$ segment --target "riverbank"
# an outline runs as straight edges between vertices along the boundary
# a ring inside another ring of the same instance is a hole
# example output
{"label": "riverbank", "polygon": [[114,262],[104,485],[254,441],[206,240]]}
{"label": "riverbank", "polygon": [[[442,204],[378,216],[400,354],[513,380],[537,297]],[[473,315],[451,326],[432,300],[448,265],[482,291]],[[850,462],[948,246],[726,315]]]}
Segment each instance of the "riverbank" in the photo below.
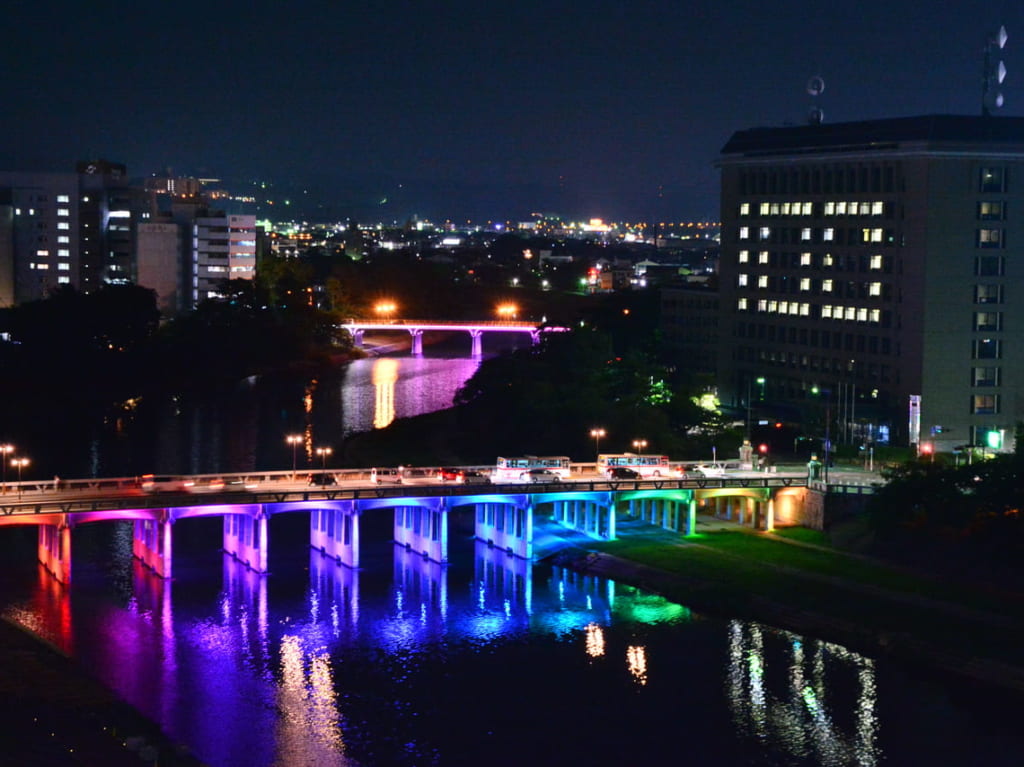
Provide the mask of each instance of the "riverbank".
{"label": "riverbank", "polygon": [[3,763],[13,765],[45,765],[49,767],[137,767],[146,764],[158,764],[162,767],[200,767],[201,763],[186,747],[174,744],[154,724],[77,666],[74,661],[40,638],[5,620],[0,620],[0,646],[3,660],[0,664],[0,716],[4,724],[0,731],[0,751]]}
{"label": "riverbank", "polygon": [[558,557],[556,561],[578,571],[598,575],[650,590],[709,614],[747,617],[799,633],[835,642],[873,657],[892,657],[908,663],[936,668],[971,682],[995,685],[1024,694],[1024,666],[1018,652],[1024,637],[1024,594],[945,578],[844,551],[792,541],[780,535],[759,533],[713,518],[699,518],[697,534],[689,538],[642,522],[628,521],[620,525],[617,541],[574,543],[575,549]]}

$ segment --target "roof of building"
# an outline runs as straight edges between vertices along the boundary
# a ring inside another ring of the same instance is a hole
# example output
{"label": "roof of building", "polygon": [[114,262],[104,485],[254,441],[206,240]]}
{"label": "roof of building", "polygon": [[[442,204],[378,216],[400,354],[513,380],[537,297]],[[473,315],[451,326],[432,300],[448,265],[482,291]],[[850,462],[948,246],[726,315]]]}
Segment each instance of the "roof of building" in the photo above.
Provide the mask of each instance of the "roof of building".
{"label": "roof of building", "polygon": [[1024,148],[1024,117],[952,115],[926,115],[831,124],[826,123],[778,127],[759,127],[736,132],[722,149],[722,155],[738,155],[753,156],[828,151],[875,151],[896,148],[905,143],[950,144],[994,144],[1017,145],[1013,149]]}

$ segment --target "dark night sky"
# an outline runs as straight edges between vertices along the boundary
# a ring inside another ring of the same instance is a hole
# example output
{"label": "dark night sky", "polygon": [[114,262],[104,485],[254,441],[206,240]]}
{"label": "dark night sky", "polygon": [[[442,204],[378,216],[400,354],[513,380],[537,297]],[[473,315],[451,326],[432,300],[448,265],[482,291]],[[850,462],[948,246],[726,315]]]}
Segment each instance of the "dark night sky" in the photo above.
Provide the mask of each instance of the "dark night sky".
{"label": "dark night sky", "polygon": [[[830,122],[931,113],[980,113],[982,49],[1001,23],[1008,29],[1005,115],[1024,115],[1024,3],[956,0],[933,4],[906,0],[819,3],[790,0],[636,0],[632,2],[537,0],[324,2],[55,2],[12,0],[4,16],[4,115],[0,125],[0,169],[69,171],[78,159],[101,157],[126,163],[132,176],[147,175],[169,165],[180,174],[267,180],[283,188],[305,187],[333,213],[366,219],[523,218],[533,211],[618,220],[718,220],[716,154],[734,131],[759,125],[800,124],[816,100]],[[824,77],[826,91],[815,100],[804,89],[812,74]]]}

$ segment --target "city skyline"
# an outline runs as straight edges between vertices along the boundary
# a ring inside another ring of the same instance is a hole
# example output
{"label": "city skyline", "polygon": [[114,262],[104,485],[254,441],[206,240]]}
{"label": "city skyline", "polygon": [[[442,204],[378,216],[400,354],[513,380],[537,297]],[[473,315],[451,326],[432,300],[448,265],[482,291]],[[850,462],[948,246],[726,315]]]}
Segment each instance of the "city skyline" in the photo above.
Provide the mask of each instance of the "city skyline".
{"label": "city skyline", "polygon": [[[410,218],[518,219],[535,212],[616,220],[718,220],[718,153],[734,132],[755,127],[804,123],[816,105],[829,123],[921,114],[980,114],[983,50],[1002,24],[1007,28],[1005,105],[997,114],[1024,115],[1024,55],[1016,55],[1024,10],[1008,4],[981,9],[961,0],[944,6],[941,14],[923,16],[910,3],[824,8],[788,0],[772,5],[735,3],[726,8],[700,0],[683,6],[658,1],[632,8],[599,1],[588,6],[454,2],[428,9],[391,3],[355,8],[298,3],[287,18],[270,6],[181,2],[165,13],[80,4],[19,5],[8,14],[13,37],[2,55],[8,75],[0,154],[2,169],[69,171],[77,160],[101,157],[126,164],[133,178],[169,167],[184,175],[268,181],[302,204],[314,199],[327,219],[404,220]],[[806,88],[812,77],[822,77],[826,89],[815,97]]]}

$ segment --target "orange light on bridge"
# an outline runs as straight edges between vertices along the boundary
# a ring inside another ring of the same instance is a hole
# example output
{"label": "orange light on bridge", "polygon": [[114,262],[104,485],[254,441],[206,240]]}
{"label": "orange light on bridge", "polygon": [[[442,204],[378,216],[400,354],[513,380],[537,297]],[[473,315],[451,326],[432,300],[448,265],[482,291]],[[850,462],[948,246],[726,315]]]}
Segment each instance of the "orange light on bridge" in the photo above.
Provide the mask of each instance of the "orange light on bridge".
{"label": "orange light on bridge", "polygon": [[516,318],[518,313],[518,308],[516,304],[510,303],[500,304],[496,309],[496,313],[501,320],[512,320]]}
{"label": "orange light on bridge", "polygon": [[381,301],[374,305],[374,312],[385,319],[390,319],[397,310],[397,304],[392,301]]}

